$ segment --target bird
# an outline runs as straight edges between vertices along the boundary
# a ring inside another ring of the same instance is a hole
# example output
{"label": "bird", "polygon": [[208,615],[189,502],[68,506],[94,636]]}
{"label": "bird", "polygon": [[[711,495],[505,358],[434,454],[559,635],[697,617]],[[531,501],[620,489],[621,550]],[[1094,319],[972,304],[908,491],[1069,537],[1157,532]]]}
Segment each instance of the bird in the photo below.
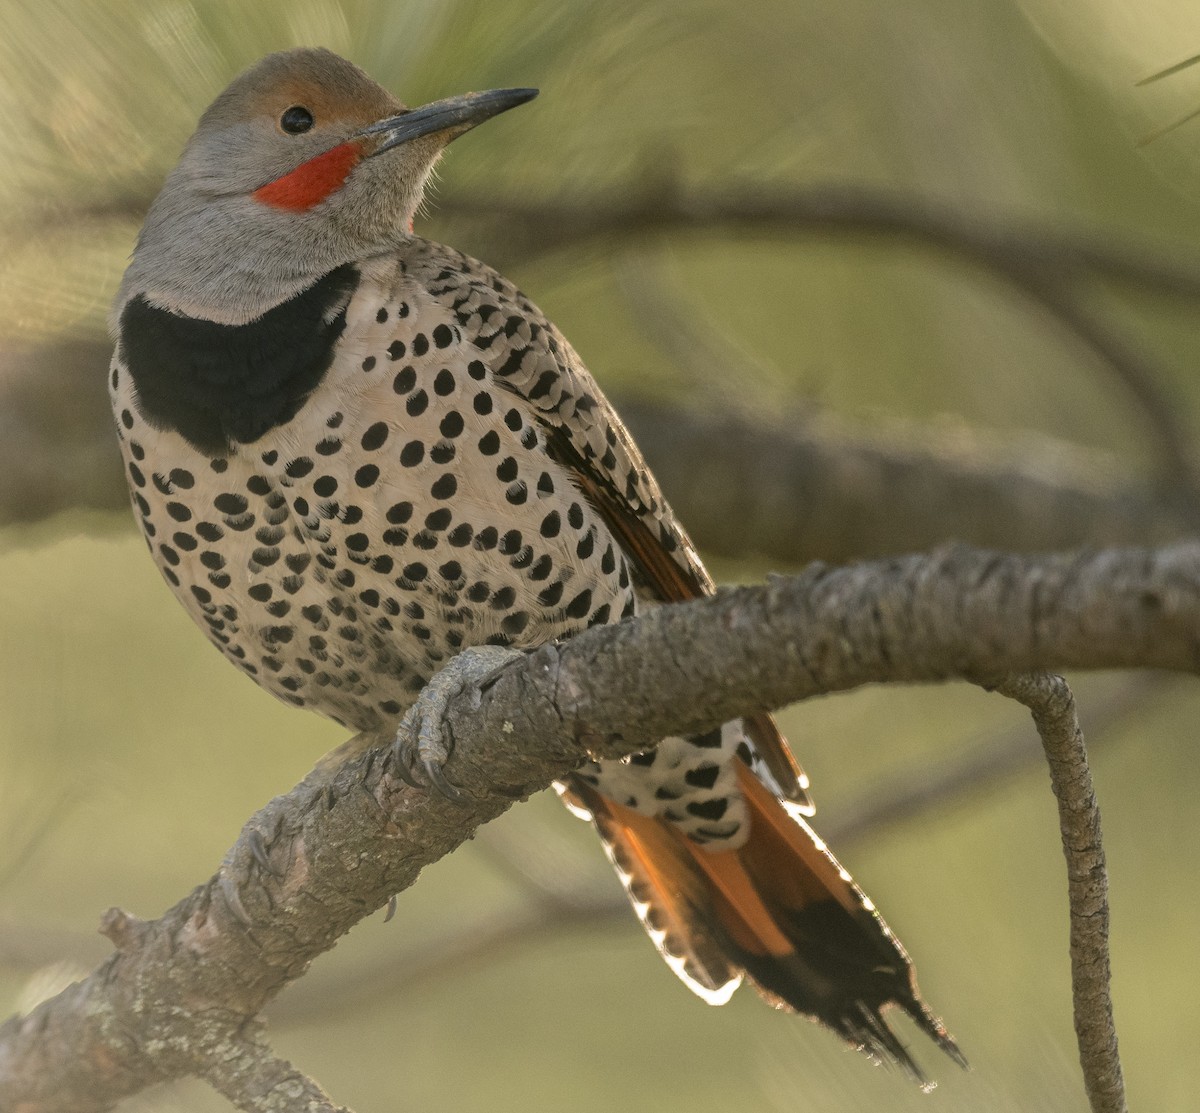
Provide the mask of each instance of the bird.
{"label": "bird", "polygon": [[[567,339],[515,285],[480,261],[414,233],[414,219],[443,148],[473,127],[531,100],[538,90],[517,87],[455,96],[411,110],[352,63],[323,48],[271,53],[241,74],[208,107],[148,211],[112,308],[109,391],[134,512],[161,575],[215,647],[272,695],[360,732],[392,732],[398,773],[429,790],[451,792],[437,720],[448,691],[475,684],[501,661],[590,628],[712,593],[713,582],[626,428]],[[557,785],[570,809],[592,821],[643,925],[670,968],[703,1000],[720,1005],[746,980],[771,1004],[820,1022],[872,1058],[925,1078],[884,1014],[896,1008],[964,1067],[956,1042],[921,997],[906,950],[809,824],[808,783],[771,715],[755,714],[615,760],[587,760]]]}

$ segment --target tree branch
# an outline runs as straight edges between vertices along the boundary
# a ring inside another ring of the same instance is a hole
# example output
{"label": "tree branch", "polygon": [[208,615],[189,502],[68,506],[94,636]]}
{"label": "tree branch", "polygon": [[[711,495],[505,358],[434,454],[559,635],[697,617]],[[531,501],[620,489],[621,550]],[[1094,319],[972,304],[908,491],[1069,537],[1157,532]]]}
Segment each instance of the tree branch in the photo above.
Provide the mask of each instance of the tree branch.
{"label": "tree branch", "polygon": [[285,1060],[274,1055],[262,1039],[261,1024],[247,1024],[257,1038],[232,1039],[220,1046],[206,1048],[205,1063],[199,1075],[240,1110],[250,1113],[352,1113],[345,1107],[334,1103],[322,1088]]}
{"label": "tree branch", "polygon": [[[353,1014],[384,998],[393,999],[461,975],[471,964],[494,963],[504,953],[538,946],[547,939],[571,931],[597,931],[619,922],[632,927],[627,900],[607,870],[590,880],[574,880],[580,869],[577,856],[568,852],[546,854],[547,829],[540,827],[523,838],[495,837],[503,828],[490,827],[477,834],[472,846],[497,863],[530,898],[517,908],[484,913],[466,929],[410,949],[392,949],[355,970],[340,969],[334,977],[310,976],[269,1008],[271,1023],[308,1022]],[[886,787],[866,788],[859,797],[819,821],[825,841],[842,848],[877,837],[892,827],[989,792],[1046,762],[1042,747],[1031,738],[1027,724],[1019,724],[964,743],[962,749],[933,764],[923,763],[916,772],[889,775]],[[1174,681],[1169,673],[1141,673],[1090,706],[1091,748]]]}
{"label": "tree branch", "polygon": [[468,693],[452,700],[445,723],[456,743],[446,772],[467,796],[457,804],[394,779],[373,738],[353,739],[289,793],[271,802],[251,820],[217,874],[154,923],[112,913],[105,926],[119,949],[87,979],[0,1028],[0,1106],[28,1113],[97,1113],[153,1081],[209,1071],[213,1056],[242,1052],[247,1022],[351,926],[414,882],[421,868],[447,853],[516,800],[548,785],[589,754],[612,758],[646,748],[665,735],[704,730],[741,714],[871,682],[987,678],[1051,667],[1200,669],[1200,543],[1164,549],[1021,557],[952,547],[931,554],[838,569],[820,567],[761,586],[722,590],[710,599],[658,609],[634,621],[590,630],[561,645],[547,645],[499,672],[477,706]]}
{"label": "tree branch", "polygon": [[[269,1007],[272,1024],[321,1021],[357,1012],[384,997],[396,998],[462,973],[471,963],[494,962],[501,953],[528,948],[567,931],[596,931],[618,921],[629,922],[627,900],[608,871],[598,867],[595,878],[575,879],[580,864],[566,844],[547,858],[546,829],[512,840],[491,826],[477,834],[472,845],[509,874],[530,899],[518,907],[484,913],[462,930],[410,948],[391,948],[356,970],[340,969],[334,977],[311,973]],[[908,776],[892,774],[885,785],[864,788],[861,795],[821,821],[822,833],[829,842],[844,847],[940,809],[959,807],[966,798],[991,792],[1046,760],[1041,747],[1033,742],[1026,727],[1010,726],[981,738],[964,740],[961,751]],[[0,922],[0,956],[6,966],[27,970],[68,958],[80,961],[95,953],[94,937],[35,925]],[[1090,705],[1090,750],[1174,682],[1169,673],[1142,673]]]}
{"label": "tree branch", "polygon": [[[826,416],[803,415],[785,423],[734,412],[695,412],[644,400],[618,399],[618,407],[676,510],[702,549],[715,554],[742,557],[751,551],[791,566],[812,559],[835,561],[930,548],[951,536],[975,545],[1025,551],[1169,541],[1192,531],[1194,511],[1177,492],[1128,479],[1110,457],[1047,438],[1021,434],[1000,442],[960,425],[906,423],[867,432]],[[128,501],[103,382],[110,350],[107,342],[74,342],[36,351],[0,353],[0,523],[35,520],[71,507],[124,510]]]}
{"label": "tree branch", "polygon": [[1111,997],[1110,982],[1108,882],[1099,810],[1088,765],[1086,749],[1070,689],[1061,677],[1043,674],[1006,677],[994,690],[1029,707],[1042,740],[1058,805],[1063,851],[1067,862],[1070,915],[1070,945],[1075,1025],[1086,1090],[1094,1113],[1128,1113]]}

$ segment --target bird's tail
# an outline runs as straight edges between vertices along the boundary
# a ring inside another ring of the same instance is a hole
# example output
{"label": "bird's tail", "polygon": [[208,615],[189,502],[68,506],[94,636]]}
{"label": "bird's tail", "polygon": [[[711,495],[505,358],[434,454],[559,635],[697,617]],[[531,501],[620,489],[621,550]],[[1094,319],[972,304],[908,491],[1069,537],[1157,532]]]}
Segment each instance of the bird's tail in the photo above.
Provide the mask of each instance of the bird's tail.
{"label": "bird's tail", "polygon": [[739,761],[739,781],[748,806],[751,833],[737,850],[708,850],[692,842],[666,820],[644,816],[575,781],[570,791],[591,815],[637,914],[665,960],[691,989],[711,1004],[725,1003],[745,976],[772,1005],[800,1013],[824,1024],[877,1061],[897,1063],[922,1084],[926,1080],[882,1014],[897,1005],[952,1058],[965,1068],[966,1062],[946,1028],[921,999],[909,957],[871,903],[804,820],[794,815]]}

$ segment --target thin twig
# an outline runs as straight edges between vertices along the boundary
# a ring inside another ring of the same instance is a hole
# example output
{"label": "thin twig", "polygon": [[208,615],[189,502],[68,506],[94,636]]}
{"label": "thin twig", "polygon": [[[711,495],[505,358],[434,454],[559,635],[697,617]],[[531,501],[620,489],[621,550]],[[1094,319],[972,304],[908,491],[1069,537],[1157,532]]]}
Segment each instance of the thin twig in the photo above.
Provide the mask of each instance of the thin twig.
{"label": "thin twig", "polygon": [[772,364],[752,352],[703,315],[664,265],[661,252],[654,254],[644,251],[620,255],[613,263],[614,276],[628,313],[644,339],[665,355],[682,376],[681,387],[693,399],[710,410],[756,419],[769,407],[775,409],[790,402],[794,410],[795,385]]}
{"label": "thin twig", "polygon": [[612,874],[600,861],[590,860],[596,868],[590,879],[586,867],[581,869],[581,853],[560,828],[540,823],[534,833],[519,834],[494,823],[483,829],[473,843],[473,853],[534,902],[550,907],[592,904],[599,891],[609,892]]}
{"label": "thin twig", "polygon": [[994,690],[1027,706],[1030,710],[1043,743],[1058,807],[1063,849],[1068,869],[1070,913],[1070,945],[1075,1025],[1084,1080],[1093,1113],[1128,1113],[1111,998],[1108,885],[1099,811],[1072,693],[1063,678],[1043,673],[1007,676]]}

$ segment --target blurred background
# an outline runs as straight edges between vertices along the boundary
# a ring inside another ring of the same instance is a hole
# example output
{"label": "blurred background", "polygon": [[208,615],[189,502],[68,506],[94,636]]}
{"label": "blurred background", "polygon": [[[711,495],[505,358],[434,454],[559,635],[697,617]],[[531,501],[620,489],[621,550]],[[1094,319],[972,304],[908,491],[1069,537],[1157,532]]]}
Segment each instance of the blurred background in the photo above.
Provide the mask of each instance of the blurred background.
{"label": "blurred background", "polygon": [[[536,84],[542,97],[454,145],[418,230],[499,265],[559,323],[625,413],[720,580],[958,541],[1028,549],[1156,542],[1194,530],[1197,485],[1192,446],[1200,417],[1200,123],[1138,142],[1200,105],[1200,68],[1141,88],[1134,82],[1200,50],[1200,8],[1174,0],[912,0],[900,5],[858,0],[257,0],[0,0],[0,1007],[25,1008],[88,970],[108,949],[93,929],[110,903],[152,918],[214,870],[245,819],[342,738],[338,728],[275,702],[222,662],[172,599],[131,527],[104,400],[105,315],[144,210],[208,101],[240,70],[271,49],[322,44],[350,57],[412,104],[471,89]],[[593,836],[546,797],[519,807],[404,893],[393,923],[370,917],[272,1010],[276,1046],[356,1110],[766,1110],[1083,1111],[1070,1009],[1065,878],[1048,779],[1025,712],[965,685],[864,690],[790,708],[782,718],[814,782],[820,828],[908,945],[926,993],[974,1064],[964,1075],[904,1029],[940,1086],[928,1095],[743,992],[724,1010],[706,1009],[664,968],[626,908]],[[1194,821],[1196,685],[1161,677],[1074,677],[1093,754],[1111,869],[1116,1013],[1132,1107],[1194,1109],[1200,834]],[[180,1085],[139,1097],[130,1109],[198,1113],[228,1108],[199,1086]]]}

